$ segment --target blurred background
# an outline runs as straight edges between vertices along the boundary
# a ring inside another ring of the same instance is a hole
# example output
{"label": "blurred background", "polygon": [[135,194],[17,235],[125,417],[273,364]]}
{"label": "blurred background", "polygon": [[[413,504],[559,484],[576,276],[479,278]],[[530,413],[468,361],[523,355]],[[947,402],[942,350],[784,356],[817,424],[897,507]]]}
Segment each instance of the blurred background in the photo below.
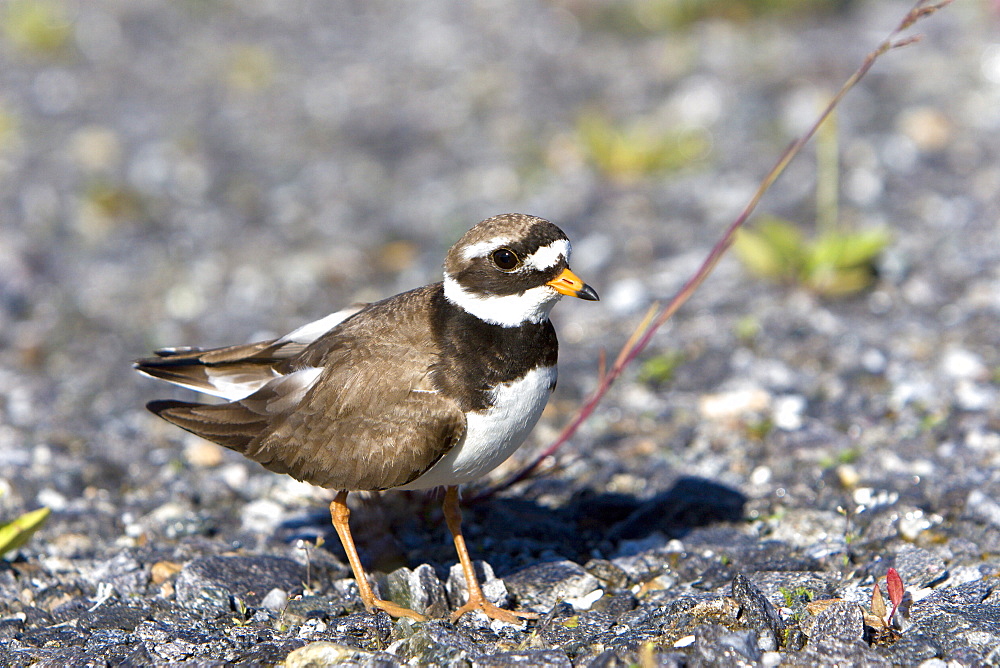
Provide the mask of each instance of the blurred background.
{"label": "blurred background", "polygon": [[[47,549],[72,556],[155,538],[271,531],[289,512],[322,504],[315,493],[160,423],[142,408],[148,399],[191,396],[136,376],[129,362],[159,346],[215,346],[277,336],[353,301],[376,299],[438,279],[445,250],[472,224],[497,213],[516,211],[543,216],[563,227],[574,242],[573,268],[602,294],[600,304],[562,303],[554,316],[563,343],[560,388],[531,445],[546,444],[597,378],[598,350],[615,353],[651,302],[669,298],[697,266],[790,140],[802,132],[865,55],[899,22],[911,3],[884,0],[726,1],[491,0],[435,2],[119,0],[8,0],[0,15],[0,518],[44,504],[56,510]],[[584,489],[611,489],[646,499],[682,473],[703,475],[740,489],[763,508],[776,502],[776,488],[807,505],[823,472],[842,463],[877,468],[885,456],[875,447],[934,427],[995,442],[1000,240],[1000,40],[997,5],[986,0],[964,0],[919,26],[923,42],[886,55],[840,108],[835,122],[767,195],[753,230],[644,356],[564,453],[562,472],[531,490],[540,503],[555,503]],[[930,445],[914,459],[950,458]],[[992,462],[996,452],[987,448],[976,465]]]}

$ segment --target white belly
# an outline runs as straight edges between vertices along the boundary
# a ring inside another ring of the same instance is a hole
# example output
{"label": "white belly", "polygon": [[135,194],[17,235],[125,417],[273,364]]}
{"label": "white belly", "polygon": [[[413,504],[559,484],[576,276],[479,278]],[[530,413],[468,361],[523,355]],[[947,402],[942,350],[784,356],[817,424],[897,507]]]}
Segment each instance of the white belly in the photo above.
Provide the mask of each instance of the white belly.
{"label": "white belly", "polygon": [[556,367],[535,368],[519,380],[499,386],[494,392],[494,405],[486,411],[471,413],[467,416],[467,430],[464,438],[448,453],[419,478],[397,489],[425,489],[439,486],[463,484],[477,479],[492,470],[505,460],[522,444],[541,415],[556,380]]}

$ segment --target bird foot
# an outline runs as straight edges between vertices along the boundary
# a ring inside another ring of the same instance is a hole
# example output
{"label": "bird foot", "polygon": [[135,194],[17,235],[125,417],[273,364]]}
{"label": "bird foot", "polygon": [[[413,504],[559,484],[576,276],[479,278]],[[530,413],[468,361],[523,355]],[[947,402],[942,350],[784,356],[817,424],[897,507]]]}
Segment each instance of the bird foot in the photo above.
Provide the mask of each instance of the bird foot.
{"label": "bird foot", "polygon": [[502,621],[513,624],[519,624],[524,619],[538,619],[539,615],[536,613],[523,611],[514,611],[506,610],[497,606],[490,602],[480,595],[479,597],[470,597],[469,601],[462,606],[452,614],[451,619],[452,623],[456,622],[466,613],[475,610],[481,610],[488,618]]}
{"label": "bird foot", "polygon": [[393,617],[406,617],[415,621],[422,622],[427,621],[427,617],[410,609],[398,605],[390,601],[374,598],[366,607],[368,610],[374,612],[376,608],[382,610]]}

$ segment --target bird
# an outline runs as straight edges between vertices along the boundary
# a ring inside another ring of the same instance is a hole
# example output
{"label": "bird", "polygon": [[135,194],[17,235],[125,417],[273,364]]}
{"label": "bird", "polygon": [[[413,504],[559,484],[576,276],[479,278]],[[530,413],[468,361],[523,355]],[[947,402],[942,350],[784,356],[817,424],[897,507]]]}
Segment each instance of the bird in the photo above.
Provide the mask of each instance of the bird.
{"label": "bird", "polygon": [[336,491],[330,506],[332,523],[340,539],[366,609],[424,622],[425,615],[375,596],[352,538],[347,497],[353,491],[426,490],[444,487],[443,511],[467,583],[468,600],[451,615],[453,623],[469,611],[480,610],[489,618],[515,623],[538,614],[501,608],[483,596],[462,532],[459,487],[489,473],[521,446],[539,418],[557,381],[558,341],[548,314],[564,295],[597,302],[599,294],[569,269],[571,245],[564,231],[546,219],[511,212],[491,217],[473,226],[448,250],[443,266],[443,280],[378,301],[338,311],[276,339],[218,348],[178,347],[156,350],[154,356],[136,361],[133,367],[142,374],[223,399],[220,404],[157,399],[146,404],[149,411],[189,432],[240,453],[269,470]]}

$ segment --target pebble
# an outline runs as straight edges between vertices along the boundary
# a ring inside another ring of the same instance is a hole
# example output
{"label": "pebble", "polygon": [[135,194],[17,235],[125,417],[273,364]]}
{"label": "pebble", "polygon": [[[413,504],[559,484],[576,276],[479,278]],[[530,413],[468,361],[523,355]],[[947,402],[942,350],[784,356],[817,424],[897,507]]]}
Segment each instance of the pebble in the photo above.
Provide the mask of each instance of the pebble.
{"label": "pebble", "polygon": [[710,420],[730,420],[742,417],[748,414],[760,413],[766,410],[771,406],[772,398],[768,392],[760,388],[749,388],[718,394],[706,395],[700,398],[698,406],[700,415],[704,418]]}
{"label": "pebble", "polygon": [[276,612],[280,612],[288,604],[288,593],[284,590],[280,588],[273,588],[264,596],[260,603],[260,607]]}
{"label": "pebble", "polygon": [[[473,563],[480,586],[487,600],[500,607],[508,607],[508,590],[504,581],[496,577],[490,564],[475,560]],[[449,600],[453,607],[462,606],[468,599],[468,590],[461,564],[456,563],[451,566],[448,579],[445,586]]]}

